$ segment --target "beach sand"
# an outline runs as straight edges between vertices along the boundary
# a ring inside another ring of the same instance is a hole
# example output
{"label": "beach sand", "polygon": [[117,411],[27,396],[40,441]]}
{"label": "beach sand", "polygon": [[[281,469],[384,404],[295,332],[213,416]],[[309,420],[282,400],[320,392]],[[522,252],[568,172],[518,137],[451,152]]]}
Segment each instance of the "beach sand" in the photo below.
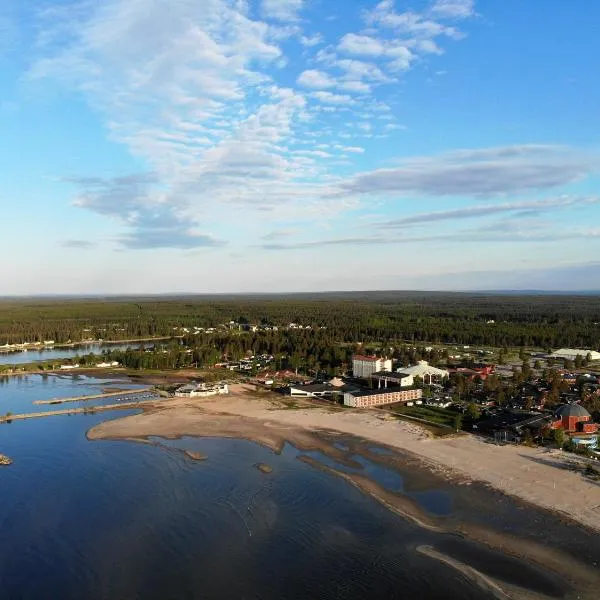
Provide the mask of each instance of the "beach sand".
{"label": "beach sand", "polygon": [[198,399],[175,398],[146,406],[142,414],[109,421],[96,426],[88,432],[89,439],[136,438],[149,436],[176,437],[186,435],[243,438],[252,440],[278,451],[287,440],[302,449],[323,449],[318,437],[311,434],[323,430],[336,431],[367,439],[416,455],[432,470],[442,475],[483,482],[503,492],[544,508],[561,513],[585,526],[600,531],[600,484],[584,477],[580,471],[573,469],[574,456],[558,451],[520,446],[498,446],[474,435],[456,435],[435,438],[419,425],[390,418],[380,411],[321,407],[307,402],[296,402],[296,408],[288,408],[280,395],[266,393],[256,394],[250,386],[232,385],[230,395]]}
{"label": "beach sand", "polygon": [[[172,439],[189,436],[249,439],[279,453],[287,441],[302,451],[316,450],[345,466],[356,467],[350,453],[334,441],[346,435],[358,440],[370,440],[379,447],[388,446],[402,453],[404,464],[416,466],[416,472],[426,472],[459,485],[462,497],[477,498],[480,504],[487,501],[474,487],[480,482],[533,504],[565,515],[564,523],[576,522],[589,528],[586,536],[597,538],[589,529],[600,530],[600,510],[594,510],[600,503],[600,486],[565,467],[569,463],[561,456],[523,447],[495,446],[470,435],[453,435],[435,439],[419,425],[393,419],[381,411],[344,409],[303,401],[295,401],[270,393],[256,393],[252,388],[234,384],[231,395],[199,399],[175,398],[145,405],[142,413],[101,423],[90,429],[87,434],[89,440],[122,439],[147,442],[151,436]],[[562,551],[558,543],[549,545],[538,539],[535,529],[506,531],[491,527],[468,514],[459,519],[439,519],[427,513],[415,502],[406,496],[389,492],[364,475],[345,472],[307,456],[300,456],[300,460],[344,479],[392,511],[431,531],[458,535],[558,575],[580,593],[579,598],[594,597],[600,581],[600,571],[593,559]],[[493,589],[498,583],[510,598],[534,598],[523,590],[510,590],[499,581],[478,580],[484,588]],[[351,451],[369,455],[369,442]],[[377,456],[377,460],[392,465],[395,457]],[[560,535],[568,537],[574,532],[567,525]],[[470,577],[480,576],[470,571]]]}

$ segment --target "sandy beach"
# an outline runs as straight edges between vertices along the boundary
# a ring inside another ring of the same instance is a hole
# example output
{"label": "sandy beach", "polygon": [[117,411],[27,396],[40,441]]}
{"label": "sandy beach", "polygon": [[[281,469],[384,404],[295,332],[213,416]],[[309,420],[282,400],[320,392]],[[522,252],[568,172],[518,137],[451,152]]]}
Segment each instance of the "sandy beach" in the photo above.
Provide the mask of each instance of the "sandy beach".
{"label": "sandy beach", "polygon": [[[325,406],[307,401],[296,401],[268,392],[258,393],[248,387],[234,384],[231,395],[199,399],[175,398],[145,405],[142,413],[101,423],[90,429],[86,436],[91,440],[124,439],[149,443],[151,437],[173,439],[188,436],[248,439],[279,452],[287,441],[302,451],[316,450],[343,465],[356,468],[351,452],[392,465],[395,458],[374,455],[369,448],[370,440],[378,447],[387,446],[400,452],[410,469],[440,477],[460,487],[462,496],[474,499],[479,495],[472,487],[482,483],[534,505],[565,515],[564,524],[576,522],[587,527],[590,536],[600,529],[600,485],[567,468],[569,460],[557,454],[522,447],[496,446],[473,436],[462,434],[436,438],[417,424],[397,420],[378,410],[354,410]],[[597,564],[592,565],[520,531],[506,532],[469,519],[441,520],[425,512],[410,498],[390,492],[360,473],[348,473],[302,455],[300,460],[344,479],[392,511],[430,531],[457,534],[500,552],[542,567],[568,581],[587,599],[600,583]],[[334,441],[342,435],[366,442],[349,452]],[[520,588],[504,598],[539,598]],[[467,572],[457,563],[454,568]],[[484,587],[497,584],[483,582]],[[469,571],[471,578],[480,576]]]}
{"label": "sandy beach", "polygon": [[[294,409],[286,406],[276,394],[257,394],[242,385],[233,385],[230,395],[199,399],[177,398],[146,406],[143,414],[110,421],[92,428],[88,434],[89,439],[138,438],[150,435],[173,437],[185,435],[234,437],[250,439],[276,450],[287,440],[304,449],[319,447],[318,437],[310,434],[322,430],[338,431],[374,441],[415,455],[431,469],[446,476],[484,482],[503,492],[544,508],[561,513],[586,526],[600,531],[600,484],[584,477],[580,472],[572,469],[573,456],[562,452],[519,446],[497,446],[475,436],[463,435],[434,438],[425,430],[416,424],[388,418],[382,412],[330,408],[299,402]],[[206,418],[210,415],[221,415],[222,419]]]}

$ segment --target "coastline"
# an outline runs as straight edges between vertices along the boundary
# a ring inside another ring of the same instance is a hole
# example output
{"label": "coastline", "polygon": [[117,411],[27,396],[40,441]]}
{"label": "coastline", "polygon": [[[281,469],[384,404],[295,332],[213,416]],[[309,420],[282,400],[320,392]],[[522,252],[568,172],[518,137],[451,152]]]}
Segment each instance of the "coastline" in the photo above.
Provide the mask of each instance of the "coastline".
{"label": "coastline", "polygon": [[[399,459],[407,473],[445,481],[455,486],[462,503],[466,498],[477,497],[473,510],[493,511],[488,503],[498,491],[525,500],[524,511],[546,509],[553,511],[544,518],[567,527],[583,525],[583,535],[593,538],[600,529],[597,515],[581,513],[562,519],[560,499],[551,498],[549,502],[532,502],[528,494],[510,494],[505,487],[492,486],[493,477],[477,477],[480,472],[473,454],[465,465],[459,463],[462,453],[451,455],[456,443],[463,444],[474,436],[432,439],[426,431],[410,423],[386,419],[372,411],[322,408],[300,402],[298,408],[285,407],[279,398],[271,394],[254,394],[245,386],[233,386],[233,395],[207,399],[174,398],[144,405],[142,413],[101,423],[86,432],[89,440],[126,440],[148,443],[150,438],[178,439],[187,436],[247,439],[280,453],[287,442],[302,452],[317,451],[340,466],[333,467],[306,455],[297,457],[303,462],[343,479],[393,512],[409,520],[417,526],[437,533],[455,535],[479,543],[492,550],[539,567],[558,576],[580,592],[588,593],[600,584],[597,568],[556,546],[546,546],[536,537],[518,530],[510,531],[489,526],[464,510],[447,518],[429,514],[411,498],[385,489],[365,474],[350,471],[361,467],[352,457],[352,453],[391,468]],[[524,589],[512,590],[499,580],[480,580],[480,574],[464,568],[463,575],[476,580],[489,590],[499,585],[508,598],[535,598]],[[347,435],[359,444],[349,452],[335,441],[345,439]],[[445,462],[432,460],[429,448],[436,447],[448,458]],[[369,445],[390,449],[390,454],[376,455]],[[518,476],[512,483],[527,478],[532,481],[531,473],[517,470]],[[530,463],[546,471],[556,469],[546,464]],[[464,566],[455,560],[450,566],[461,572]],[[492,446],[497,452],[505,449]],[[579,484],[594,485],[582,480]],[[431,556],[441,561],[441,555]],[[570,494],[577,491],[569,486]]]}
{"label": "coastline", "polygon": [[88,431],[88,439],[143,438],[152,435],[163,437],[180,437],[186,435],[205,437],[228,437],[248,439],[264,445],[278,452],[286,441],[307,449],[323,449],[315,445],[315,432],[334,431],[351,435],[410,454],[426,468],[445,477],[469,482],[478,481],[506,494],[561,515],[596,531],[600,531],[600,486],[570,468],[575,458],[556,451],[518,446],[497,446],[470,434],[432,438],[428,432],[417,424],[389,418],[375,410],[357,410],[320,406],[299,402],[297,408],[288,408],[281,397],[269,392],[256,394],[248,385],[230,385],[231,395],[198,399],[181,398],[163,399],[159,403],[147,402],[140,414],[99,424]]}

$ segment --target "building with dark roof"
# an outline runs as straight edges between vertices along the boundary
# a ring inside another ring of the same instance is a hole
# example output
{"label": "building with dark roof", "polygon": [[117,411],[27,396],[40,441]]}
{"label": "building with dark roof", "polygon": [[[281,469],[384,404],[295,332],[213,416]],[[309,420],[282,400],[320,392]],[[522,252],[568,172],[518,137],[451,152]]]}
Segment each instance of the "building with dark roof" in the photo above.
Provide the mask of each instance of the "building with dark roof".
{"label": "building with dark roof", "polygon": [[568,432],[572,432],[595,433],[598,429],[598,425],[591,422],[591,414],[582,406],[576,402],[572,402],[558,407],[554,414],[555,420],[551,427],[554,429],[562,428]]}
{"label": "building with dark roof", "polygon": [[388,388],[388,384],[404,387],[408,387],[414,385],[414,377],[410,374],[398,372],[382,371],[373,373],[372,378],[373,380],[378,382],[378,387]]}
{"label": "building with dark roof", "polygon": [[473,429],[481,433],[494,436],[499,441],[520,441],[524,436],[527,431],[535,438],[541,435],[543,431],[551,426],[553,419],[551,416],[533,412],[505,410],[488,419],[481,421],[473,425]]}

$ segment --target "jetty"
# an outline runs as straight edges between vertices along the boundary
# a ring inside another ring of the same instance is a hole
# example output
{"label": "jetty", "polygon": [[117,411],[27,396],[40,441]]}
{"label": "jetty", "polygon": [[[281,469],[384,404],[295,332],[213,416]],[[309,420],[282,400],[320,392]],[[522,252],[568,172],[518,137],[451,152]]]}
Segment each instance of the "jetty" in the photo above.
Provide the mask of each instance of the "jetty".
{"label": "jetty", "polygon": [[85,395],[73,397],[52,399],[50,400],[41,400],[33,401],[33,404],[38,405],[49,405],[83,401],[87,401],[111,397],[138,395],[155,391],[149,387],[140,389],[116,391],[92,395]]}
{"label": "jetty", "polygon": [[17,420],[23,420],[28,419],[62,415],[81,414],[90,414],[112,410],[121,409],[128,409],[140,407],[149,404],[155,403],[157,399],[150,400],[106,405],[102,405],[90,407],[82,407],[62,409],[28,413],[16,414],[0,416],[0,423],[8,423]]}

